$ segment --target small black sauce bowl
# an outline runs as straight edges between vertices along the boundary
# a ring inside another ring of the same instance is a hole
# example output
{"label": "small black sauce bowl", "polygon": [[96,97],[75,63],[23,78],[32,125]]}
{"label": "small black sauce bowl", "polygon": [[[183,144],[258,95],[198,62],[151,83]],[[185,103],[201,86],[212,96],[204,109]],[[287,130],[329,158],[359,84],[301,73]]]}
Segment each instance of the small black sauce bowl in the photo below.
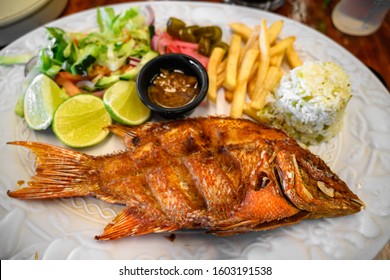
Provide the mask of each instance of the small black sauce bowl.
{"label": "small black sauce bowl", "polygon": [[[142,102],[151,110],[164,118],[169,119],[183,118],[191,114],[198,105],[203,101],[207,94],[209,82],[207,72],[200,62],[189,56],[182,54],[165,54],[158,56],[147,63],[141,68],[136,80],[137,93]],[[180,70],[184,73],[196,77],[198,81],[199,91],[198,95],[190,102],[180,107],[169,108],[161,106],[151,101],[148,94],[148,87],[150,86],[153,79],[160,74],[162,68],[171,71],[176,70]]]}

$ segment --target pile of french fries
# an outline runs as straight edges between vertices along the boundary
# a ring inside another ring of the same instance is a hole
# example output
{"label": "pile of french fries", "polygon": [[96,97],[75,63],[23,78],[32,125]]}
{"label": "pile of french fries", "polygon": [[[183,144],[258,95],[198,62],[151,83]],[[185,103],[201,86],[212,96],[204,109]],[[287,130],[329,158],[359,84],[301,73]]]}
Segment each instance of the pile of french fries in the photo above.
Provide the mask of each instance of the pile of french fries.
{"label": "pile of french fries", "polygon": [[230,27],[232,31],[232,35],[227,56],[222,48],[214,48],[211,54],[208,66],[209,86],[208,97],[212,102],[216,102],[217,98],[217,93],[222,86],[224,88],[225,98],[231,104],[230,111],[230,116],[235,117],[240,117],[244,114],[261,121],[263,121],[256,113],[265,106],[268,93],[273,91],[278,85],[283,74],[281,67],[285,58],[291,70],[296,67],[302,65],[302,61],[294,49],[295,36],[289,36],[280,40],[279,35],[282,30],[284,22],[282,20],[273,22],[268,28],[266,19],[261,19],[260,24],[252,28],[242,23],[231,23]]}

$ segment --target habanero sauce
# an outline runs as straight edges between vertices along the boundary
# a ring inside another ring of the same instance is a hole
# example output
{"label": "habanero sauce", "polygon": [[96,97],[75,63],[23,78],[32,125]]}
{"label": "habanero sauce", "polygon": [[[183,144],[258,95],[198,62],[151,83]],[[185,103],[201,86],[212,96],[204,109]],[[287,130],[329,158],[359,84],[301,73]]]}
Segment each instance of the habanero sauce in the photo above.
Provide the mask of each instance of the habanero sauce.
{"label": "habanero sauce", "polygon": [[153,79],[148,89],[148,94],[151,101],[163,107],[170,108],[182,107],[190,102],[199,94],[199,90],[198,81],[196,77],[186,74],[179,70],[173,70],[161,69],[160,73]]}

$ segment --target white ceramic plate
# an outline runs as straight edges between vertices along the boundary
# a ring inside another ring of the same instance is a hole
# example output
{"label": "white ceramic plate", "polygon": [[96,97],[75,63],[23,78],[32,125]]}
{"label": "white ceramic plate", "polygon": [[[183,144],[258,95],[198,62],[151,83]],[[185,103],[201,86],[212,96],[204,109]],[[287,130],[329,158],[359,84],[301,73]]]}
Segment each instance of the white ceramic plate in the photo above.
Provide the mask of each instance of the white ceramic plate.
{"label": "white ceramic plate", "polygon": [[[33,171],[33,157],[23,149],[7,145],[6,142],[16,140],[35,140],[61,145],[51,132],[36,132],[29,130],[23,120],[14,115],[14,107],[19,94],[23,77],[23,66],[0,67],[0,233],[0,259],[32,259],[37,252],[41,259],[372,259],[389,239],[390,233],[390,133],[390,94],[367,68],[347,51],[326,37],[301,24],[263,11],[220,4],[169,2],[155,2],[151,4],[155,12],[157,27],[163,27],[170,16],[175,16],[200,25],[215,24],[222,26],[226,40],[229,35],[228,22],[242,21],[252,26],[264,17],[269,23],[282,18],[285,22],[282,36],[295,35],[297,39],[295,45],[304,60],[314,59],[336,61],[351,75],[354,96],[348,106],[343,131],[329,143],[312,148],[313,152],[321,156],[331,167],[367,205],[366,209],[355,215],[339,218],[304,221],[296,225],[263,232],[243,234],[229,237],[218,237],[200,234],[177,234],[173,243],[167,239],[168,234],[157,234],[138,237],[131,237],[116,241],[100,242],[93,239],[122,207],[109,205],[92,198],[61,199],[48,201],[23,201],[9,198],[5,192],[16,187],[19,180],[27,181]],[[45,30],[40,28],[17,40],[1,51],[0,55],[30,52],[37,52],[45,43]],[[96,9],[60,19],[49,24],[70,31],[86,31],[96,26]],[[96,155],[108,153],[123,148],[118,138],[112,137],[106,142],[84,151]],[[228,112],[223,101],[216,106],[208,103],[194,113],[197,115],[222,114]],[[117,12],[129,8],[129,4],[114,6]]]}

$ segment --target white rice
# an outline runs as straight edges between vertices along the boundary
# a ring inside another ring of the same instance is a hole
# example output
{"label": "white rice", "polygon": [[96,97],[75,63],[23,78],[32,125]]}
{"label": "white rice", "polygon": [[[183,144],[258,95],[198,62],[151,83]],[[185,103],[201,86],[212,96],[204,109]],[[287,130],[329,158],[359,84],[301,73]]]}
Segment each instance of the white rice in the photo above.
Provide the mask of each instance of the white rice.
{"label": "white rice", "polygon": [[275,91],[273,97],[264,109],[259,112],[260,116],[268,118],[273,125],[283,128],[289,134],[301,142],[307,144],[316,144],[328,140],[338,133],[342,125],[342,121],[347,104],[351,97],[351,88],[349,76],[341,67],[332,62],[307,62],[300,66],[290,71],[290,73],[282,78],[280,85]]}

